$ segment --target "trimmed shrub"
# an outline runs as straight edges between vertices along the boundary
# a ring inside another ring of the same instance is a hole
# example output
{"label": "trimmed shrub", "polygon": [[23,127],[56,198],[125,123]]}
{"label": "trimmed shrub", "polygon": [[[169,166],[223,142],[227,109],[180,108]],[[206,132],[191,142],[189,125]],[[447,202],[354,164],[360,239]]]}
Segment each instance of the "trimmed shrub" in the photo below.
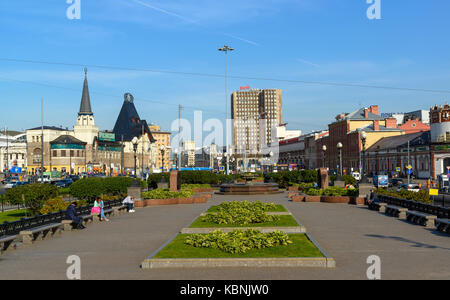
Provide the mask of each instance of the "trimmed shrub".
{"label": "trimmed shrub", "polygon": [[[135,178],[129,177],[118,177],[98,178],[92,177],[94,178],[84,178],[77,181],[70,185],[70,194],[75,197],[93,202],[96,198],[102,195],[115,196],[123,195],[127,193],[127,188],[131,185]],[[139,182],[142,188],[143,187],[147,186],[147,183],[138,179]]]}
{"label": "trimmed shrub", "polygon": [[66,210],[67,208],[70,204],[69,202],[65,202],[62,196],[58,196],[58,197],[48,200],[43,206],[40,211],[41,214],[47,214],[53,212],[57,212],[61,210]]}
{"label": "trimmed shrub", "polygon": [[296,171],[283,171],[275,173],[270,173],[266,174],[264,178],[265,182],[269,182],[271,179],[277,183],[280,187],[285,188],[295,183],[313,183],[318,182],[318,172],[315,170],[298,170]]}
{"label": "trimmed shrub", "polygon": [[142,193],[142,197],[145,199],[162,199],[183,198],[189,198],[193,196],[194,192],[191,190],[182,190],[178,192],[174,192],[170,191],[167,189],[156,189],[151,191]]}
{"label": "trimmed shrub", "polygon": [[392,189],[383,189],[379,188],[374,191],[378,194],[390,196],[402,199],[412,200],[418,202],[429,204],[432,204],[433,202],[428,192],[424,190],[421,190],[418,192],[403,190],[401,190],[398,192]]}
{"label": "trimmed shrub", "polygon": [[343,175],[342,178],[347,186],[349,184],[353,185],[356,185],[357,181],[353,176],[349,175]]}
{"label": "trimmed shrub", "polygon": [[247,252],[254,249],[260,249],[292,244],[287,234],[283,232],[277,231],[264,234],[257,230],[236,230],[227,233],[217,230],[208,234],[192,234],[185,240],[185,244],[200,248],[211,248],[234,254]]}
{"label": "trimmed shrub", "polygon": [[16,205],[25,204],[29,212],[33,215],[39,214],[40,211],[46,201],[52,198],[54,198],[58,195],[58,191],[56,187],[52,185],[48,184],[32,184],[30,185],[23,185],[12,188],[6,191],[5,196],[5,201],[11,204]]}
{"label": "trimmed shrub", "polygon": [[218,208],[217,213],[208,213],[205,218],[207,222],[212,222],[218,224],[227,224],[246,225],[250,224],[259,223],[271,222],[279,220],[278,216],[265,214],[269,210],[275,208],[275,204],[271,203],[263,203],[259,201],[252,203],[248,201],[238,202],[240,201],[234,201],[232,202],[225,202],[216,207]]}

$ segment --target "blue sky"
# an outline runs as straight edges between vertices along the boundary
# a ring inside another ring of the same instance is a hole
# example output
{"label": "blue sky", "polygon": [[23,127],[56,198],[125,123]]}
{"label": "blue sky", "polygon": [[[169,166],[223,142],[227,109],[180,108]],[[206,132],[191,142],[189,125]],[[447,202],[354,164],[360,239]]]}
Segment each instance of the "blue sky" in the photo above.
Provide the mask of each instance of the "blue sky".
{"label": "blue sky", "polygon": [[[112,129],[123,101],[123,94],[130,91],[135,97],[135,103],[142,118],[161,125],[166,131],[178,116],[177,104],[189,107],[183,113],[183,118],[192,119],[195,107],[205,110],[203,118],[224,118],[225,109],[224,78],[138,71],[133,68],[223,75],[224,71],[224,55],[216,50],[226,43],[236,49],[229,57],[229,74],[233,76],[327,82],[334,82],[440,90],[450,90],[450,17],[450,2],[446,0],[421,1],[417,0],[381,0],[382,20],[370,20],[365,16],[368,5],[365,0],[227,0],[81,0],[81,20],[70,20],[65,16],[68,5],[65,0],[4,0],[0,3],[0,125],[19,130],[40,125],[40,98],[44,96],[46,124],[72,128],[79,106],[84,72],[81,66],[34,64],[5,61],[1,58],[58,62],[70,64],[115,66],[129,69],[105,69],[90,67],[88,75],[95,120],[101,129]],[[288,129],[300,129],[304,132],[326,128],[338,113],[353,111],[362,106],[378,104],[381,112],[400,112],[428,108],[432,105],[445,103],[450,97],[450,93],[432,93],[413,91],[333,86],[231,78],[229,82],[230,92],[246,85],[256,88],[279,88],[283,90],[283,121],[289,123]]]}

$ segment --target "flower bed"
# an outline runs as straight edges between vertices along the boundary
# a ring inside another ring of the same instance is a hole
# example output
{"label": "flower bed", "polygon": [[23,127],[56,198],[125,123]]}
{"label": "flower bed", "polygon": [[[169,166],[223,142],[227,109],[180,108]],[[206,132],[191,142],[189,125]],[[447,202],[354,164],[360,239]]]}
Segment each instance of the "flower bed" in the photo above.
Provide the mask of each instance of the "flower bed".
{"label": "flower bed", "polygon": [[[324,257],[324,255],[308,238],[305,234],[288,234],[287,238],[291,243],[280,244],[273,246],[266,244],[267,248],[262,246],[270,239],[275,240],[277,236],[269,235],[262,237],[259,242],[244,242],[239,246],[225,246],[230,242],[226,240],[231,236],[221,233],[222,240],[217,243],[212,237],[217,235],[209,235],[208,244],[209,247],[196,247],[185,242],[192,239],[193,234],[180,234],[171,242],[153,257],[154,259],[169,258],[228,258],[256,258],[271,257],[275,258],[290,257],[294,258],[299,257],[311,257],[315,258]],[[219,243],[224,248],[233,250],[242,249],[246,252],[238,252],[232,253],[229,251],[224,251],[219,248]],[[283,234],[281,242],[286,241],[286,236]],[[198,237],[197,239],[206,240],[208,237]],[[251,245],[252,248],[244,246],[246,243]],[[239,235],[247,235],[244,233],[239,233]],[[215,247],[211,244],[216,243]]]}
{"label": "flower bed", "polygon": [[217,249],[223,252],[234,254],[245,253],[251,250],[268,248],[292,244],[292,242],[286,233],[278,231],[274,231],[269,233],[262,233],[258,230],[234,230],[231,232],[224,232],[217,230],[208,234],[193,234],[185,239],[184,244],[199,248],[206,248]]}
{"label": "flower bed", "polygon": [[197,195],[191,190],[182,190],[178,192],[173,192],[166,189],[156,189],[149,192],[142,193],[142,198],[145,200],[139,200],[135,201],[135,207],[142,207],[160,205],[170,205],[182,204],[207,203],[207,197],[202,195]]}

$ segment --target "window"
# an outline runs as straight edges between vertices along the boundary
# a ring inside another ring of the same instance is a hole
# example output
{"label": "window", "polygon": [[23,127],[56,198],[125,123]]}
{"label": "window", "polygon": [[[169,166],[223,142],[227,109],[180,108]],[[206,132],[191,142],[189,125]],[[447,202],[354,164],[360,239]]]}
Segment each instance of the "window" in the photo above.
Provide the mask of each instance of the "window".
{"label": "window", "polygon": [[53,157],[57,157],[57,152],[55,149],[53,152]]}

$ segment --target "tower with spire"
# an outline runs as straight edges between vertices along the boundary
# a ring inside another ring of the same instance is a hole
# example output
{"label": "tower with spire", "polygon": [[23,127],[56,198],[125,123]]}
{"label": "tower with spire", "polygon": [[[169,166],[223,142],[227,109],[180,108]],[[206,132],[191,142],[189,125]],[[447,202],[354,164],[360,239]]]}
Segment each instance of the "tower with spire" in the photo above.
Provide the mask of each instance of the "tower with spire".
{"label": "tower with spire", "polygon": [[86,157],[87,161],[94,161],[93,153],[94,147],[93,147],[95,139],[98,137],[99,132],[99,128],[95,125],[94,114],[92,111],[89,90],[87,76],[87,67],[84,70],[85,75],[81,100],[80,107],[77,118],[77,125],[74,126],[74,134],[76,138],[82,141],[87,143],[86,148]]}

